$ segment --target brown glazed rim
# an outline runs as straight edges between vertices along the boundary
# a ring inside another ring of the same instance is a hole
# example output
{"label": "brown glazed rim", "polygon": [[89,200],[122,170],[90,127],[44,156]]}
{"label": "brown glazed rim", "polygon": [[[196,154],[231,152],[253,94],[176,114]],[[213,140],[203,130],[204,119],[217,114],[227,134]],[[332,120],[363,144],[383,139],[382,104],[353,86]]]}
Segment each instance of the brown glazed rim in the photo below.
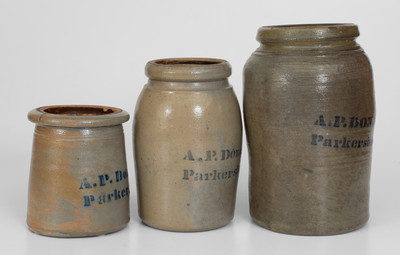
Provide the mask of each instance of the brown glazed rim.
{"label": "brown glazed rim", "polygon": [[107,106],[85,105],[55,105],[53,106],[45,106],[34,109],[28,113],[28,119],[33,122],[39,125],[65,127],[95,127],[119,125],[129,120],[129,114],[121,109]]}
{"label": "brown glazed rim", "polygon": [[268,26],[264,26],[258,29],[257,37],[257,41],[262,42],[274,42],[297,41],[311,41],[332,40],[353,39],[359,36],[359,31],[357,25],[349,23],[345,23],[341,24],[340,23],[336,24],[306,24],[290,25]]}
{"label": "brown glazed rim", "polygon": [[168,81],[186,81],[190,82],[201,81],[208,81],[224,79],[231,75],[231,66],[227,60],[210,58],[168,58],[166,59],[160,59],[149,61],[146,66],[145,69],[146,76],[153,80]]}

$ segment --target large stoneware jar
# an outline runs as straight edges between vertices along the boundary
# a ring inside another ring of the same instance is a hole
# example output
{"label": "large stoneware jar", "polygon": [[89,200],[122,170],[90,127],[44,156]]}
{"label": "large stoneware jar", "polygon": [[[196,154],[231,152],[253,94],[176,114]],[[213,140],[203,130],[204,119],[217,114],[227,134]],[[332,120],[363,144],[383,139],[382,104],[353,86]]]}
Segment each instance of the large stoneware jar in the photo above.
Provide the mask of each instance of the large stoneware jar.
{"label": "large stoneware jar", "polygon": [[237,99],[228,80],[231,73],[230,64],[222,59],[166,59],[151,61],[146,65],[146,74],[149,79],[137,101],[134,126],[134,142],[139,211],[139,215],[145,224],[159,229],[175,231],[200,231],[213,229],[226,225],[233,218],[241,152],[242,136],[241,116]]}
{"label": "large stoneware jar", "polygon": [[61,237],[71,237],[94,236],[114,232],[121,229],[129,223],[129,189],[125,150],[124,137],[122,123],[129,119],[128,113],[118,108],[101,106],[71,105],[42,107],[29,111],[28,119],[36,124],[34,135],[29,186],[28,212],[27,221],[29,228],[34,232],[45,235]]}
{"label": "large stoneware jar", "polygon": [[326,235],[346,232],[359,228],[367,222],[369,215],[369,188],[374,119],[374,102],[372,72],[370,64],[363,50],[354,40],[359,35],[358,26],[351,24],[328,24],[324,25],[302,25],[261,27],[258,31],[257,39],[261,44],[248,60],[244,68],[244,112],[250,162],[250,213],[256,223],[271,230],[284,233],[304,235]]}

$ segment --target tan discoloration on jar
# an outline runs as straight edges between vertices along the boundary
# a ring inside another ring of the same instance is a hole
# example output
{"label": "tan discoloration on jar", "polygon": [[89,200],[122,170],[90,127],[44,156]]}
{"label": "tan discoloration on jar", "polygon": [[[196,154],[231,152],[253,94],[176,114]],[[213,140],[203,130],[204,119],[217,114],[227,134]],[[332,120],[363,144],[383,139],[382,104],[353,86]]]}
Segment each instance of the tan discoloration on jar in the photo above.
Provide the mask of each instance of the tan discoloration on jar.
{"label": "tan discoloration on jar", "polygon": [[[123,129],[121,124],[129,119],[129,114],[117,108],[94,106],[50,106],[32,110],[27,117],[36,124],[33,146],[29,188],[28,211],[27,224],[32,231],[44,235],[66,237],[92,236],[114,232],[124,227],[129,221],[129,186],[127,176],[120,178],[119,173],[127,172],[125,153]],[[125,195],[120,197],[122,190],[125,190]]]}
{"label": "tan discoloration on jar", "polygon": [[326,235],[347,232],[363,226],[368,221],[369,186],[374,117],[374,104],[372,74],[370,63],[355,39],[359,34],[357,26],[349,24],[329,25],[308,25],[265,27],[259,29],[257,37],[261,44],[248,61],[244,69],[244,111],[250,163],[250,212],[255,222],[262,226],[277,232],[305,235]]}
{"label": "tan discoloration on jar", "polygon": [[149,62],[146,67],[146,73],[149,79],[141,94],[136,107],[134,130],[135,155],[138,193],[139,213],[144,223],[155,228],[176,231],[200,231],[213,229],[226,225],[233,218],[241,152],[242,130],[240,112],[237,100],[227,78],[231,72],[230,64],[224,60],[208,59],[163,59]]}

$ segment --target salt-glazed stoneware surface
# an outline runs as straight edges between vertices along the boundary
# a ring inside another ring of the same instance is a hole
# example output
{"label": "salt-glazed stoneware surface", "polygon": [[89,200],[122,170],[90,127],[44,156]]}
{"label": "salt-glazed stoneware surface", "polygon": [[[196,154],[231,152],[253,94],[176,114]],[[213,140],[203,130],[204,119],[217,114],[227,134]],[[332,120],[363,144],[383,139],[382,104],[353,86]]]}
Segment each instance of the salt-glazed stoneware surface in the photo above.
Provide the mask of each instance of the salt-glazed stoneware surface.
{"label": "salt-glazed stoneware surface", "polygon": [[192,58],[188,59],[166,59],[151,61],[146,65],[146,74],[149,78],[137,102],[134,125],[134,140],[139,210],[139,215],[144,223],[155,228],[173,231],[201,231],[214,229],[225,225],[233,219],[242,143],[242,129],[240,111],[237,99],[227,79],[231,73],[231,67],[227,61],[216,59],[207,59]]}
{"label": "salt-glazed stoneware surface", "polygon": [[121,124],[129,119],[129,114],[121,109],[101,106],[69,105],[65,106],[52,106],[42,107],[32,110],[28,115],[29,120],[36,123],[33,145],[29,185],[27,224],[32,231],[44,235],[62,237],[71,237],[94,236],[114,232],[119,230],[126,226],[129,221],[129,189],[125,150],[123,129]]}
{"label": "salt-glazed stoneware surface", "polygon": [[369,218],[369,188],[374,119],[374,104],[372,72],[369,60],[354,39],[359,35],[358,26],[351,24],[323,24],[318,25],[268,26],[259,28],[257,38],[261,45],[248,60],[244,68],[244,114],[250,161],[250,213],[256,223],[273,231],[302,235],[327,235],[348,232],[363,226]]}

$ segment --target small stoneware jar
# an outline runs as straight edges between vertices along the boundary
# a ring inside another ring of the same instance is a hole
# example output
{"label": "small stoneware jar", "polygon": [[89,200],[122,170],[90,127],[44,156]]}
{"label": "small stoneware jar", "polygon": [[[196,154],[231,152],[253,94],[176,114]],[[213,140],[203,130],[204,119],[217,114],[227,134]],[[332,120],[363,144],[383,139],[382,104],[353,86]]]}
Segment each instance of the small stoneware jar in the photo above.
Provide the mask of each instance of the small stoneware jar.
{"label": "small stoneware jar", "polygon": [[231,66],[226,60],[190,58],[188,59],[166,59],[150,61],[146,67],[146,74],[149,78],[137,102],[134,125],[135,162],[137,179],[139,214],[144,224],[160,229],[174,231],[201,231],[213,229],[226,225],[233,218],[241,152],[242,136],[241,116],[237,99],[227,78],[231,75]]}
{"label": "small stoneware jar", "polygon": [[358,27],[353,24],[323,24],[318,25],[268,26],[259,28],[257,38],[261,45],[248,60],[244,68],[244,114],[250,161],[250,212],[255,222],[264,227],[279,232],[303,235],[325,235],[343,233],[359,228],[367,222],[369,215],[369,187],[374,120],[375,116],[372,74],[371,66],[364,52],[355,40],[359,34]]}
{"label": "small stoneware jar", "polygon": [[126,226],[129,221],[129,189],[123,130],[122,123],[129,119],[129,114],[121,109],[101,106],[69,105],[65,106],[48,106],[35,109],[29,112],[28,117],[30,121],[36,123],[33,144],[29,186],[27,224],[32,231],[43,235],[62,237],[94,236],[114,232],[119,230]]}

